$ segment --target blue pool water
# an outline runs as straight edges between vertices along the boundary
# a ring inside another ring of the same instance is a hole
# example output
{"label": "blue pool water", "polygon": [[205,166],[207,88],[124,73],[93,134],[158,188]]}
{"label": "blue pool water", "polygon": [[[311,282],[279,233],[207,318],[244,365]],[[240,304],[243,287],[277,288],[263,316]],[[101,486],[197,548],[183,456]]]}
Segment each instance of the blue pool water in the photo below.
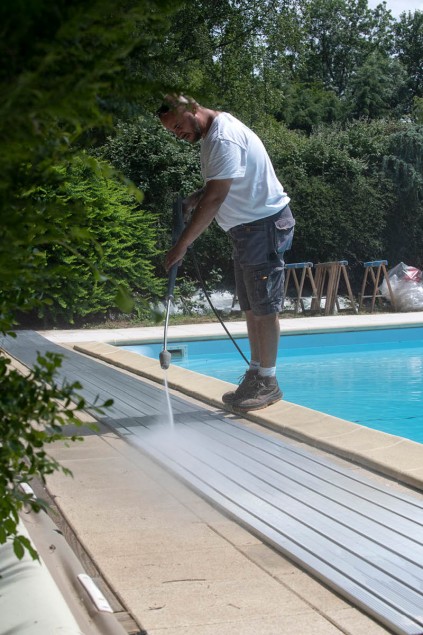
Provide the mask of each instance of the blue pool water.
{"label": "blue pool water", "polygon": [[[423,327],[296,335],[282,335],[278,359],[278,380],[286,400],[376,429],[423,443]],[[246,364],[230,340],[168,342],[168,350],[172,352],[172,364],[237,384],[239,377],[245,372]],[[158,359],[163,343],[121,347]],[[249,355],[248,339],[243,338],[236,340],[248,359]]]}

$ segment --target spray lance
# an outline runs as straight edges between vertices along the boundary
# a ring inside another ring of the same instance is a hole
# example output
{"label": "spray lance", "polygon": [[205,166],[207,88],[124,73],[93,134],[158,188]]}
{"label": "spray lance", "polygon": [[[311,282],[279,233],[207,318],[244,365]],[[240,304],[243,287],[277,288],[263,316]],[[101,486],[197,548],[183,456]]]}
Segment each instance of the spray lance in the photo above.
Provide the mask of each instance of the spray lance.
{"label": "spray lance", "polygon": [[[163,350],[160,352],[159,359],[162,369],[166,370],[169,368],[171,360],[171,354],[167,349],[167,337],[170,309],[174,299],[173,295],[179,263],[175,263],[169,271],[167,292],[166,299],[166,306],[164,332]],[[182,198],[178,195],[173,204],[172,245],[175,245],[184,228],[184,220],[182,208]]]}
{"label": "spray lance", "polygon": [[[163,350],[160,353],[159,358],[162,369],[167,370],[171,362],[171,354],[167,349],[167,336],[170,308],[171,303],[173,303],[173,295],[179,263],[175,263],[169,271],[168,286],[166,301],[166,307]],[[191,245],[189,249],[191,253],[197,277],[201,285],[207,300],[213,312],[228,336],[248,366],[249,364],[248,360],[232,336],[216,310],[207,291],[206,287],[199,268],[193,245]],[[182,208],[182,199],[179,194],[173,205],[173,217],[172,240],[173,245],[177,242],[185,226]]]}

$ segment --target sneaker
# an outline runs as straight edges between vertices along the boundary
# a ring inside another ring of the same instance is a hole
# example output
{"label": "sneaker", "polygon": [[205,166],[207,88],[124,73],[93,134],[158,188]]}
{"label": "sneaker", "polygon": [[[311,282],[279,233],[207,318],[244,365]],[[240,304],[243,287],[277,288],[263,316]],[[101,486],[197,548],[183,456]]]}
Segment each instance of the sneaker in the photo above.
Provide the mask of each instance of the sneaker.
{"label": "sneaker", "polygon": [[248,396],[252,396],[252,391],[251,393],[250,387],[254,385],[257,377],[258,377],[258,370],[254,369],[248,369],[242,377],[239,385],[235,391],[230,391],[223,394],[222,399],[223,403],[231,405],[235,400],[239,400]]}
{"label": "sneaker", "polygon": [[262,409],[282,399],[283,395],[278,385],[277,379],[274,376],[264,377],[257,375],[253,386],[250,386],[250,390],[253,394],[248,395],[232,401],[231,405],[234,409],[242,411],[248,411]]}

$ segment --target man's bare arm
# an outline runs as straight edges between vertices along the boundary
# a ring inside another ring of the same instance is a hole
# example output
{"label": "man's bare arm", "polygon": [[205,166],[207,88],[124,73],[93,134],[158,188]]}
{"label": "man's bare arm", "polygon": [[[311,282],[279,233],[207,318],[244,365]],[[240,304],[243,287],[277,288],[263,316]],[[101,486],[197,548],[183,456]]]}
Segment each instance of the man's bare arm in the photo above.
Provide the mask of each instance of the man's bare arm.
{"label": "man's bare arm", "polygon": [[184,218],[187,223],[190,219],[190,218],[193,211],[199,202],[205,190],[205,186],[204,186],[188,196],[182,202]]}
{"label": "man's bare arm", "polygon": [[200,196],[189,223],[182,233],[179,239],[172,249],[167,254],[165,260],[165,268],[168,270],[183,258],[188,248],[203,232],[210,224],[219,210],[229,191],[233,179],[223,179],[221,180],[214,180],[207,182],[203,192]]}

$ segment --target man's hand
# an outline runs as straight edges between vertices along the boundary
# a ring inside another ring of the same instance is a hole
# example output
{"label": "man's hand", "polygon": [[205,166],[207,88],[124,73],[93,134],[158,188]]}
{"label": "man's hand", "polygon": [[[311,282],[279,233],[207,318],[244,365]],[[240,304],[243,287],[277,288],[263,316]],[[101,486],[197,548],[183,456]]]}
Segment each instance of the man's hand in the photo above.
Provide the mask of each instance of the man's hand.
{"label": "man's hand", "polygon": [[196,192],[184,200],[188,201],[187,207],[191,206],[194,196],[198,196],[198,201],[195,205],[195,210],[190,221],[186,226],[177,242],[167,254],[165,258],[165,267],[167,271],[175,264],[181,261],[185,255],[188,248],[203,232],[211,223],[228,193],[233,179],[209,180],[204,189]]}
{"label": "man's hand", "polygon": [[186,246],[182,245],[177,242],[169,251],[166,255],[165,260],[165,268],[167,272],[172,268],[172,266],[178,263],[180,265],[184,256],[185,256],[187,250]]}

